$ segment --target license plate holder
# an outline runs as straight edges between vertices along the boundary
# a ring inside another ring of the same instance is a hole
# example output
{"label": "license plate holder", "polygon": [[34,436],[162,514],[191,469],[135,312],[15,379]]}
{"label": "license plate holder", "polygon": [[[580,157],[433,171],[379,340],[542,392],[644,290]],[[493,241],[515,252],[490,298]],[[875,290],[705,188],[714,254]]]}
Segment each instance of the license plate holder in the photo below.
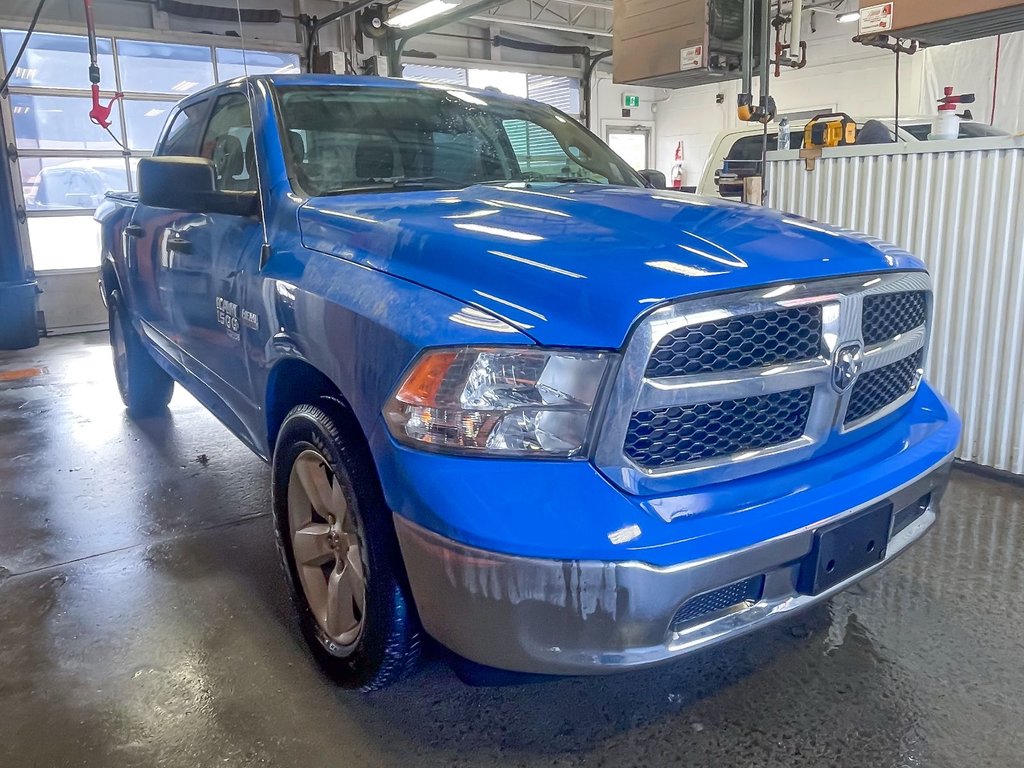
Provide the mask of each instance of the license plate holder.
{"label": "license plate holder", "polygon": [[815,532],[812,550],[805,558],[801,566],[798,587],[802,594],[817,595],[844,581],[855,574],[884,559],[886,553],[892,517],[892,504],[883,503]]}

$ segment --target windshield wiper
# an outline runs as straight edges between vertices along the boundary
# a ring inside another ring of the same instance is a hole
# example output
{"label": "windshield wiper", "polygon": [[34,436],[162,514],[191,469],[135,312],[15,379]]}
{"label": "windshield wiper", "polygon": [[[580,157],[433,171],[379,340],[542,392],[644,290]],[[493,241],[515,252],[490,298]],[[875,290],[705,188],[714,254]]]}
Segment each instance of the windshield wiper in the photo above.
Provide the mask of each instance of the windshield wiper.
{"label": "windshield wiper", "polygon": [[403,177],[392,179],[369,180],[367,184],[330,189],[320,192],[318,196],[326,196],[377,191],[387,191],[405,189],[411,190],[464,188],[471,185],[463,181],[440,176],[429,176],[427,177]]}
{"label": "windshield wiper", "polygon": [[593,184],[601,184],[603,183],[587,177],[565,176],[561,177],[556,177],[552,180],[559,183],[570,183]]}

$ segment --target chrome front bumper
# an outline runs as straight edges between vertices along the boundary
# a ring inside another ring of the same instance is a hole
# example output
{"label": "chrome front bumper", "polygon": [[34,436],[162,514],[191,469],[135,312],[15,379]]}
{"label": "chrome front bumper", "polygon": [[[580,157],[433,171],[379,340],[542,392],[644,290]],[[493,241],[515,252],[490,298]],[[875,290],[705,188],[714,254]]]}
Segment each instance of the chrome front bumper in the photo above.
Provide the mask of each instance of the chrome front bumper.
{"label": "chrome front bumper", "polygon": [[[507,555],[469,547],[427,530],[396,515],[395,524],[418,612],[427,633],[458,654],[480,664],[518,672],[556,674],[598,674],[653,665],[740,635],[822,601],[892,561],[930,528],[936,519],[938,503],[950,477],[951,456],[911,482],[868,503],[809,526],[747,548],[703,560],[662,568],[641,563],[538,559]],[[928,496],[928,508],[890,539],[884,559],[818,595],[800,594],[796,588],[801,565],[812,549],[815,531],[882,502],[891,502],[895,513]],[[695,597],[758,575],[764,578],[759,598],[672,628],[679,608]]]}

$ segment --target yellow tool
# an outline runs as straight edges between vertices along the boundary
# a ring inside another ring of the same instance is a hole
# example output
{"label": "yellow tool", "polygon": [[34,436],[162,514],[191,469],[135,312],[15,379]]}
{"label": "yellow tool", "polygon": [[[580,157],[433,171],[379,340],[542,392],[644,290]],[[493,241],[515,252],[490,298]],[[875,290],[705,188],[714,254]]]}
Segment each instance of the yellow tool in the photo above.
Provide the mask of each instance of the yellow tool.
{"label": "yellow tool", "polygon": [[804,131],[804,147],[831,147],[855,144],[857,133],[857,124],[850,116],[844,113],[825,113],[813,117],[806,125]]}

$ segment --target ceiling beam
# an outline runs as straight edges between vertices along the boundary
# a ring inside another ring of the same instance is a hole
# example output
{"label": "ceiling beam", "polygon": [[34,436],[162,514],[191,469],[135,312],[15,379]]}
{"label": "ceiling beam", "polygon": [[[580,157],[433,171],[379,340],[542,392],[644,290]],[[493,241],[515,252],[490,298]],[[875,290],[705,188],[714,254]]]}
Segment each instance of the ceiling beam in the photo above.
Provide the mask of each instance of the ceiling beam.
{"label": "ceiling beam", "polygon": [[588,27],[584,27],[568,24],[563,24],[496,15],[471,15],[470,20],[484,21],[501,25],[511,25],[569,33],[602,37],[612,37],[612,32],[608,30]]}

